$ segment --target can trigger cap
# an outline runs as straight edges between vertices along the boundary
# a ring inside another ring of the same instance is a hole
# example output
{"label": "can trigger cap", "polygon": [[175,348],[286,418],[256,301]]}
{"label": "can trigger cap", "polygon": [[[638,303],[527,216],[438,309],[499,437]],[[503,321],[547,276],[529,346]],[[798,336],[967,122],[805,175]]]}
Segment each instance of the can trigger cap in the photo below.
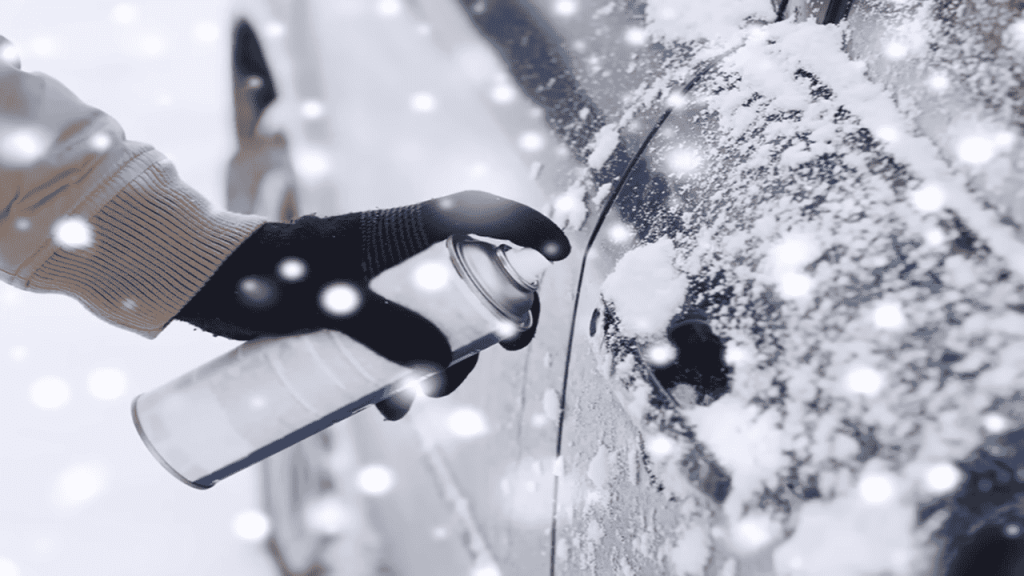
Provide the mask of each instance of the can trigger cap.
{"label": "can trigger cap", "polygon": [[539,252],[534,249],[513,247],[505,245],[498,252],[502,256],[499,260],[509,277],[524,289],[534,291],[538,289],[541,280],[551,263],[548,259]]}

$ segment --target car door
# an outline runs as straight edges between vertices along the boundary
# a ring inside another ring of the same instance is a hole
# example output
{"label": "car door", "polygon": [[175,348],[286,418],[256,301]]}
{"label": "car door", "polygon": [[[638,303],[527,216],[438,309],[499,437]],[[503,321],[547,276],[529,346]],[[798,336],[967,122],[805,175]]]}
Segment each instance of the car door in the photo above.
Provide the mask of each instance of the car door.
{"label": "car door", "polygon": [[[489,349],[467,382],[448,399],[423,401],[399,424],[365,413],[334,427],[316,450],[283,455],[267,465],[270,497],[287,519],[324,492],[350,514],[347,529],[316,535],[301,527],[275,541],[294,552],[293,571],[348,562],[356,548],[396,573],[772,573],[893,571],[940,561],[927,550],[961,538],[934,510],[965,514],[981,474],[965,462],[997,420],[1012,428],[1016,303],[1014,153],[1019,150],[1017,113],[1000,90],[1012,89],[1014,26],[1010,13],[973,14],[956,28],[937,6],[796,2],[703,12],[679,3],[422,2],[276,3],[251,19],[282,26],[293,63],[275,67],[286,72],[279,103],[291,143],[300,211],[336,212],[404,204],[474,186],[535,205],[566,226],[575,253],[550,271],[540,292],[544,310],[535,343],[518,354]],[[295,500],[282,500],[281,493],[310,462],[322,480]],[[952,49],[984,63],[986,83],[952,64]],[[992,22],[1001,23],[993,63],[979,57]],[[361,473],[388,479],[359,498]],[[915,17],[932,28],[914,31]]]}

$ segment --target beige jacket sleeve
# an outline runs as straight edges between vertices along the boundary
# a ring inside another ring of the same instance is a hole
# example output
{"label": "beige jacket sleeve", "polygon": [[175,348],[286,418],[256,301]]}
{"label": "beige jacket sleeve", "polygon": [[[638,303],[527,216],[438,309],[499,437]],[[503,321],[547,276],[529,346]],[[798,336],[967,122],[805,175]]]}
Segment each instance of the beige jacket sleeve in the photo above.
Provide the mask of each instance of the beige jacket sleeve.
{"label": "beige jacket sleeve", "polygon": [[75,297],[100,318],[151,339],[156,337],[214,273],[221,263],[267,219],[261,217],[212,211],[208,202],[178,178],[172,163],[150,146],[126,140],[122,129],[112,117],[83,103],[59,82],[43,74],[24,72],[9,63],[0,62],[0,279],[19,288],[39,292],[59,292]]}

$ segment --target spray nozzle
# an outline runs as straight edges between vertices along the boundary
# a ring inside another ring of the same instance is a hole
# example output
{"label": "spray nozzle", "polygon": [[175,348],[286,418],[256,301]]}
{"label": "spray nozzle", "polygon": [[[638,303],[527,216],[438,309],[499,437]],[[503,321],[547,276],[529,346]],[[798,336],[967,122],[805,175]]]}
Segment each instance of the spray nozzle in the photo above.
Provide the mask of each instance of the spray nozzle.
{"label": "spray nozzle", "polygon": [[498,259],[507,275],[523,289],[534,291],[538,289],[540,281],[551,263],[548,259],[539,252],[529,248],[524,248],[501,245],[497,251]]}

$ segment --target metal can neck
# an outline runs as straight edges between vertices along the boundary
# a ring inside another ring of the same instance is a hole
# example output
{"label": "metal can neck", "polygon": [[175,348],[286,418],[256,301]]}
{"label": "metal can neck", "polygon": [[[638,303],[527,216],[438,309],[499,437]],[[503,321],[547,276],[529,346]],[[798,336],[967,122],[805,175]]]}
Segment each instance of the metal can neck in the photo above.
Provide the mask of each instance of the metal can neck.
{"label": "metal can neck", "polygon": [[501,245],[497,248],[496,255],[497,261],[509,278],[521,288],[525,290],[535,291],[539,288],[540,282],[550,263],[545,257],[535,250],[524,248],[516,248],[506,245]]}
{"label": "metal can neck", "polygon": [[520,330],[528,328],[532,323],[530,311],[539,282],[545,268],[527,252],[533,252],[546,263],[546,258],[534,251],[503,245],[498,246],[463,235],[449,237],[447,244],[453,264],[458,273],[479,296],[494,312],[496,316],[511,322]]}

